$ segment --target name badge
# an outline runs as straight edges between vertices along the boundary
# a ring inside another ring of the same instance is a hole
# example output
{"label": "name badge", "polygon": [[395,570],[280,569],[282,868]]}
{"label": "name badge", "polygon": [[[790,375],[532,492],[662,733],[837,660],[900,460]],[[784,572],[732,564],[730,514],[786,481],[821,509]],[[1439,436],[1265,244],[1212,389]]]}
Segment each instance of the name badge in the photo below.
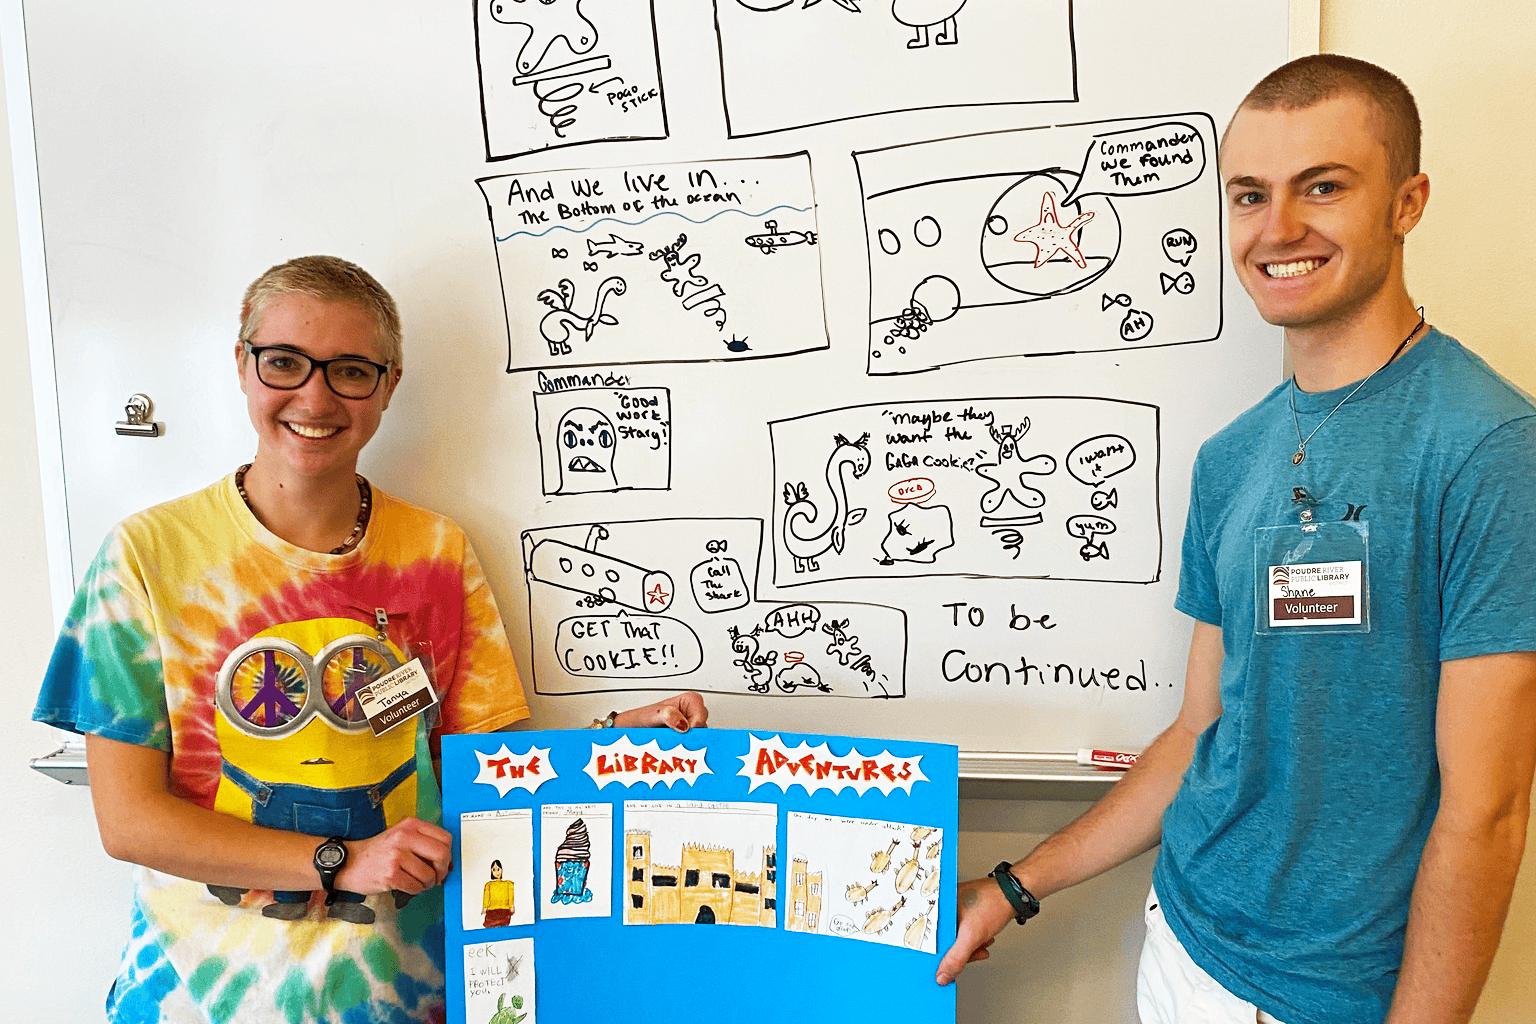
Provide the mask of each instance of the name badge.
{"label": "name badge", "polygon": [[410,721],[437,704],[438,699],[430,679],[419,658],[414,658],[407,663],[357,690],[356,697],[372,731],[377,737],[405,722]]}
{"label": "name badge", "polygon": [[1270,629],[1320,624],[1359,625],[1362,621],[1363,567],[1361,561],[1334,561],[1326,562],[1271,565],[1268,572],[1269,588],[1267,607]]}
{"label": "name badge", "polygon": [[1255,630],[1260,634],[1367,633],[1371,631],[1369,533],[1368,523],[1346,521],[1257,528],[1255,538],[1253,589]]}

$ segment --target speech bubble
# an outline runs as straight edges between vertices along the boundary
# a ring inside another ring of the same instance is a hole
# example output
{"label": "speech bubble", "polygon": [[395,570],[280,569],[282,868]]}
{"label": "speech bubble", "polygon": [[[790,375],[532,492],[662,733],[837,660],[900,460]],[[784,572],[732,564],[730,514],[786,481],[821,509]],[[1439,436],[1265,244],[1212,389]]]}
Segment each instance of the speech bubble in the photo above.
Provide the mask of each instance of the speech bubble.
{"label": "speech bubble", "polygon": [[922,756],[902,757],[892,755],[887,748],[877,755],[864,755],[852,746],[846,754],[834,754],[825,742],[810,747],[803,740],[791,749],[777,734],[765,739],[749,733],[749,753],[739,756],[743,766],[738,774],[749,780],[749,793],[761,785],[773,785],[787,795],[792,786],[799,785],[808,796],[824,790],[835,794],[850,787],[861,796],[873,788],[886,795],[898,789],[910,794],[914,783],[929,781],[921,769]]}
{"label": "speech bubble", "polygon": [[1187,267],[1198,248],[1198,241],[1188,229],[1176,228],[1164,233],[1161,243],[1166,257],[1171,261]]}
{"label": "speech bubble", "polygon": [[497,752],[487,754],[475,748],[474,752],[481,768],[473,782],[493,786],[502,798],[515,788],[534,793],[544,783],[558,777],[549,759],[550,749],[534,747],[523,753],[512,753],[503,742]]}
{"label": "speech bubble", "polygon": [[932,479],[919,477],[901,481],[888,487],[888,495],[892,501],[899,504],[920,503],[934,496],[936,492],[936,487]]}
{"label": "speech bubble", "polygon": [[1149,312],[1129,308],[1119,324],[1119,334],[1124,341],[1137,341],[1146,338],[1151,332],[1155,321]]}
{"label": "speech bubble", "polygon": [[1084,515],[1077,515],[1069,518],[1066,523],[1066,528],[1069,535],[1090,542],[1094,537],[1112,534],[1116,532],[1116,525],[1111,521],[1100,516]]}
{"label": "speech bubble", "polygon": [[1094,136],[1087,149],[1078,182],[1060,205],[1068,206],[1089,195],[1126,196],[1150,195],[1180,188],[1198,179],[1203,172],[1206,162],[1204,138],[1196,128],[1184,122],[1165,122],[1155,125]]}
{"label": "speech bubble", "polygon": [[695,566],[692,571],[690,581],[694,598],[700,609],[706,613],[714,613],[741,608],[750,602],[750,596],[739,564],[735,558],[714,557]]}
{"label": "speech bubble", "polygon": [[810,604],[790,604],[771,609],[764,617],[764,627],[767,631],[777,633],[788,639],[797,637],[813,629],[818,625],[821,615],[820,610]]}
{"label": "speech bubble", "polygon": [[1069,473],[1080,482],[1094,488],[1102,482],[1132,467],[1136,460],[1136,454],[1131,442],[1121,435],[1107,434],[1089,438],[1078,444],[1068,453],[1066,461]]}
{"label": "speech bubble", "polygon": [[633,614],[622,610],[614,616],[576,616],[561,621],[557,628],[554,650],[562,668],[572,676],[636,679],[665,677],[690,673],[701,667],[703,654],[699,639],[690,626],[674,618]]}
{"label": "speech bubble", "polygon": [[594,742],[585,771],[601,789],[611,783],[627,787],[642,783],[651,787],[662,785],[670,788],[679,781],[691,786],[699,777],[713,773],[708,766],[705,748],[694,749],[681,744],[662,749],[655,739],[637,747],[627,735],[621,735],[616,741],[606,744]]}

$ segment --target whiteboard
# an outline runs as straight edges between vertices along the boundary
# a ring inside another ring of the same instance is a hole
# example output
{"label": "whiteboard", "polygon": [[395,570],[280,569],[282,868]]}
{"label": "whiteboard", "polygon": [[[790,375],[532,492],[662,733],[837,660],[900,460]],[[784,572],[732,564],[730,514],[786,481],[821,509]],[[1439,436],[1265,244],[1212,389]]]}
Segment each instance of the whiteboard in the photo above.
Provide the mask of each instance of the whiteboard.
{"label": "whiteboard", "polygon": [[[29,289],[34,351],[52,365],[64,510],[53,530],[63,580],[76,579],[113,521],[226,474],[255,450],[231,363],[240,292],[264,267],[302,253],[329,252],[361,262],[396,294],[408,333],[405,379],[361,469],[384,490],[454,516],[469,533],[492,581],[540,725],[574,725],[684,686],[705,691],[718,724],[951,741],[980,752],[1143,746],[1172,718],[1180,698],[1189,623],[1172,610],[1190,466],[1199,443],[1279,379],[1279,334],[1259,322],[1225,264],[1215,143],[1241,93],[1287,55],[1287,3],[1074,4],[1067,0],[585,0],[224,5],[163,0],[152,19],[128,8],[9,2],[6,25],[25,20],[26,80],[8,58],[13,103],[29,94],[38,190],[47,287]],[[162,437],[121,437],[113,431],[131,394],[149,395]]]}

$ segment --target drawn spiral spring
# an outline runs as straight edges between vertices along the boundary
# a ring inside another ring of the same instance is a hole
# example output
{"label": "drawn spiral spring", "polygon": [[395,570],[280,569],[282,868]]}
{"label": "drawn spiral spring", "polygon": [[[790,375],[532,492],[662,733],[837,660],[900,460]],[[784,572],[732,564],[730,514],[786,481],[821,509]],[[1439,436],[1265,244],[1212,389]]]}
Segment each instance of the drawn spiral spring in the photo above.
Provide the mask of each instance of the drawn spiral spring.
{"label": "drawn spiral spring", "polygon": [[557,137],[564,138],[564,130],[577,122],[574,116],[579,106],[573,100],[582,93],[584,86],[578,81],[564,83],[551,91],[544,91],[545,82],[534,82],[533,88],[540,112],[549,120]]}

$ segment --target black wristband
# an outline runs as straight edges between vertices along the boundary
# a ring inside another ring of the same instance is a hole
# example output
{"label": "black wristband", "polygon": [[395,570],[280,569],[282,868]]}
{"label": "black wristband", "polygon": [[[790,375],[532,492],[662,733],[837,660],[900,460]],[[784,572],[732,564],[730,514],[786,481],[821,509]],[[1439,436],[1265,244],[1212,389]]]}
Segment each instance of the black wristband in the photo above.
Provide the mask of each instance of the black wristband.
{"label": "black wristband", "polygon": [[991,876],[997,881],[1005,897],[1015,912],[1015,919],[1021,926],[1040,912],[1040,903],[1019,881],[1012,873],[1010,863],[1004,860],[991,872]]}
{"label": "black wristband", "polygon": [[331,906],[336,898],[335,880],[340,871],[346,864],[348,857],[348,851],[343,837],[333,836],[318,845],[313,856],[312,863],[318,874],[326,895],[325,906]]}

